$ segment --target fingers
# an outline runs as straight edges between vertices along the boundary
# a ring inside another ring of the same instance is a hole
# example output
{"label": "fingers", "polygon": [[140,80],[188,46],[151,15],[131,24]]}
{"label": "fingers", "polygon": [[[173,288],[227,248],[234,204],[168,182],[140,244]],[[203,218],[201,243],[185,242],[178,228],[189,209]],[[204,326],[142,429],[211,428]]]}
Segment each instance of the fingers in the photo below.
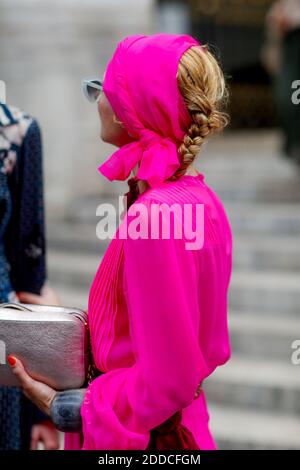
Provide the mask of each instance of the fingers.
{"label": "fingers", "polygon": [[8,359],[12,371],[18,380],[25,396],[30,400],[43,412],[50,417],[51,404],[57,392],[52,388],[46,384],[42,382],[36,380],[31,377],[26,371],[21,361],[11,354]]}
{"label": "fingers", "polygon": [[28,375],[21,361],[14,356],[13,355],[9,355],[8,357],[8,361],[11,367],[11,369],[13,373],[19,381],[21,386],[25,392],[32,388],[34,384],[34,380]]}
{"label": "fingers", "polygon": [[51,438],[45,441],[44,440],[44,444],[45,450],[58,450],[59,448],[59,440],[57,439]]}
{"label": "fingers", "polygon": [[41,302],[41,297],[38,295],[28,292],[18,292],[17,294],[20,302],[24,303],[33,304],[40,304]]}
{"label": "fingers", "polygon": [[35,425],[32,427],[31,440],[31,447],[30,445],[31,450],[35,450],[38,448],[38,444],[40,441],[43,445],[45,450],[59,450],[59,434],[53,425],[52,421],[46,421]]}
{"label": "fingers", "polygon": [[41,291],[41,294],[46,303],[50,305],[56,306],[60,306],[61,304],[61,302],[58,296],[54,290],[50,287],[48,283],[46,283],[43,287]]}
{"label": "fingers", "polygon": [[37,450],[39,439],[39,430],[37,426],[35,424],[32,428],[31,436],[30,449],[31,450]]}
{"label": "fingers", "polygon": [[48,305],[57,306],[61,305],[60,299],[59,298],[53,289],[47,284],[45,284],[41,290],[40,296],[29,292],[18,292],[17,295],[21,303],[31,304],[38,305]]}

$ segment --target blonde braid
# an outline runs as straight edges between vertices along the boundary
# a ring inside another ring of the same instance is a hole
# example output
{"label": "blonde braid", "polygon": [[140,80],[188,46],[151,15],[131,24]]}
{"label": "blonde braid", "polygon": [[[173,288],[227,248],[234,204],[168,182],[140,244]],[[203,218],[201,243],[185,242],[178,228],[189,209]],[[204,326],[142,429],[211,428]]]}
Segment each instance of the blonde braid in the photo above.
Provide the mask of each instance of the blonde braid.
{"label": "blonde braid", "polygon": [[229,116],[221,110],[227,99],[227,93],[224,76],[216,60],[208,50],[208,46],[195,46],[188,49],[186,53],[182,56],[179,64],[177,78],[179,88],[191,117],[192,122],[184,137],[183,141],[178,150],[180,161],[180,167],[169,180],[176,180],[185,173],[187,168],[196,158],[205,139],[210,135],[221,130],[229,123]]}

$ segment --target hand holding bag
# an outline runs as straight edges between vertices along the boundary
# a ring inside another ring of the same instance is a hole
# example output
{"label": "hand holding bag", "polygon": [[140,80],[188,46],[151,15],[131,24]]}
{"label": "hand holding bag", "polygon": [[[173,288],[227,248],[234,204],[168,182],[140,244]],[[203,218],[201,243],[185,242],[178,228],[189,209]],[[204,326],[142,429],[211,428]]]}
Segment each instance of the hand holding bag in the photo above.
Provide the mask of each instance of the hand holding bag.
{"label": "hand holding bag", "polygon": [[88,330],[87,313],[79,309],[53,306],[24,304],[17,303],[13,304],[0,304],[0,386],[19,386],[18,382],[7,363],[7,356],[11,353],[22,361],[28,373],[35,379],[47,384],[56,390],[63,390],[79,388],[87,384],[87,378],[96,369],[92,364]]}

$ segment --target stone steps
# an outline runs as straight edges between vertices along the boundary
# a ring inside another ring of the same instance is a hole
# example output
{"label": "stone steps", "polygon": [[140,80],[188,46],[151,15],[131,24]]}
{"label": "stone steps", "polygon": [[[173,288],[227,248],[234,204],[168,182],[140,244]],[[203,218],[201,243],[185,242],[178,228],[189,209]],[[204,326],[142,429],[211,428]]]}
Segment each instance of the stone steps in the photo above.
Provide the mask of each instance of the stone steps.
{"label": "stone steps", "polygon": [[236,201],[248,203],[289,203],[300,202],[299,179],[290,181],[282,182],[278,177],[278,181],[274,182],[274,178],[270,178],[270,181],[266,180],[262,177],[268,175],[251,175],[246,179],[240,178],[237,183],[236,179],[238,178],[232,175],[225,181],[216,180],[221,176],[217,174],[213,177],[209,179],[210,186],[215,189],[220,198],[225,201]]}
{"label": "stone steps", "polygon": [[[300,274],[286,271],[279,272],[269,271],[234,271],[232,277],[229,298],[230,306],[235,310],[255,310],[262,311],[270,315],[281,315],[283,312],[285,316],[299,314],[300,298]],[[50,276],[50,280],[70,287],[87,288],[90,286],[96,270],[101,260],[101,255],[81,254],[56,250],[48,254],[48,261]]]}
{"label": "stone steps", "polygon": [[223,406],[209,403],[210,425],[210,429],[217,442],[218,448],[224,450],[232,449],[235,450],[251,450],[255,449],[262,450],[299,450],[300,446],[300,418],[289,415],[269,413],[254,409],[249,410],[244,408]]}
{"label": "stone steps", "polygon": [[234,233],[251,235],[278,236],[292,236],[299,237],[300,231],[300,208],[299,204],[289,204],[279,203],[275,204],[259,203],[249,203],[231,202],[229,203],[224,203]]}
{"label": "stone steps", "polygon": [[49,278],[52,283],[52,280],[55,284],[71,288],[80,289],[84,290],[89,288],[96,272],[97,268],[100,263],[103,254],[98,255],[75,253],[77,252],[65,252],[59,250],[48,253],[48,260]]}
{"label": "stone steps", "polygon": [[91,254],[95,255],[99,254],[103,254],[109,241],[99,240],[96,235],[96,217],[95,219],[95,223],[68,223],[64,221],[58,221],[54,220],[49,223],[47,228],[48,240],[48,247],[50,252],[54,252],[57,250],[58,252],[73,253]]}
{"label": "stone steps", "polygon": [[283,316],[299,316],[300,306],[300,274],[286,271],[234,271],[232,275],[231,285],[229,293],[229,304],[232,309],[243,311],[252,310],[261,311],[270,316],[270,323],[276,315]]}
{"label": "stone steps", "polygon": [[78,289],[70,287],[63,285],[59,282],[51,282],[51,286],[54,288],[58,295],[62,306],[79,308],[83,310],[87,311],[88,305],[89,288]]}
{"label": "stone steps", "polygon": [[[229,313],[229,325],[232,350],[240,355],[258,359],[262,357],[271,359],[290,360],[292,342],[300,336],[300,320],[298,316],[277,315],[272,317],[264,312],[231,311]],[[60,279],[59,276],[50,275],[50,279],[58,292],[64,305],[85,308],[87,307],[87,303],[89,288],[88,281],[75,289],[73,285],[72,276],[77,277],[76,271],[71,270],[69,286],[64,281],[64,274]],[[92,276],[88,269],[86,276],[92,282]],[[84,267],[84,263],[81,263],[81,267]],[[95,266],[98,263],[94,261]]]}
{"label": "stone steps", "polygon": [[[299,234],[296,230],[286,234],[280,232],[263,233],[261,226],[260,233],[242,233],[238,230],[234,230],[234,259],[235,265],[243,265],[248,264],[260,269],[271,267],[278,269],[298,269],[298,265],[300,254]],[[62,249],[65,251],[80,251],[84,253],[96,253],[104,251],[110,239],[102,240],[98,239],[96,233],[97,219],[95,215],[94,222],[88,221],[83,223],[79,221],[70,223],[68,222],[51,220],[48,226],[48,247],[55,249]],[[285,217],[288,221],[293,217],[296,227],[297,219],[297,214],[300,216],[297,206],[295,208],[296,214],[289,214],[293,211],[292,207],[286,217],[278,211],[278,223],[279,225]],[[239,204],[236,209],[232,206],[227,206],[227,210],[236,213],[229,218],[235,218],[237,223],[238,215],[245,217]],[[260,211],[253,211],[252,206],[250,211],[252,215],[259,214]],[[272,215],[270,216],[276,218],[276,212]],[[261,215],[263,218],[264,209]],[[293,264],[293,258],[296,258]]]}
{"label": "stone steps", "polygon": [[[271,311],[248,311],[244,308],[240,310],[231,309],[229,316],[229,321],[232,349],[240,354],[249,355],[253,357],[263,357],[283,359],[290,357],[291,347],[292,340],[297,339],[297,333],[300,332],[300,320],[296,314],[284,311],[277,310]],[[65,254],[63,255],[57,253],[50,257],[51,262],[49,263],[50,277],[52,284],[57,286],[66,305],[79,306],[85,306],[87,302],[88,291],[97,268],[100,263],[100,257],[87,256],[77,255],[76,257]],[[237,295],[238,289],[235,290],[235,283],[233,282],[232,288]],[[260,280],[257,278],[257,284],[261,288]],[[270,298],[273,299],[272,294],[272,283]],[[80,265],[80,271],[76,268]],[[239,290],[241,296],[241,288]]]}
{"label": "stone steps", "polygon": [[286,236],[234,236],[234,252],[233,256],[234,264],[234,268],[238,270],[266,270],[291,271],[300,272],[300,245],[298,237]]}
{"label": "stone steps", "polygon": [[[267,237],[299,237],[300,231],[300,205],[297,203],[278,203],[274,204],[270,203],[253,203],[231,202],[225,201],[223,204],[226,209],[234,235],[252,237],[256,236]],[[89,236],[96,239],[96,226],[100,218],[96,216],[96,209],[100,203],[110,203],[118,217],[120,211],[117,199],[99,199],[89,199],[89,203],[81,207],[74,203],[74,207],[70,213],[68,223],[52,220],[48,227],[48,237],[50,242],[56,244],[65,239],[68,231],[78,231],[78,234],[73,232],[73,236],[77,241],[80,235],[86,230],[90,235],[83,235],[83,239]]]}
{"label": "stone steps", "polygon": [[275,360],[270,360],[242,357],[233,354],[230,361],[222,367],[217,368],[213,375],[206,380],[205,385],[205,389],[208,399],[219,405],[226,403],[226,406],[237,407],[252,410],[254,409],[268,412],[289,414],[298,418],[300,424],[300,365],[293,365],[290,358],[292,349],[285,361]]}
{"label": "stone steps", "polygon": [[276,315],[273,318],[263,312],[249,312],[229,311],[229,325],[231,345],[233,353],[256,361],[257,362],[262,358],[265,360],[271,359],[289,362],[291,354],[291,344],[296,339],[300,339],[300,319],[298,316],[294,317],[288,317],[284,315]]}
{"label": "stone steps", "polygon": [[[234,234],[234,250],[233,257],[235,269],[242,270],[275,270],[300,271],[300,244],[297,236],[255,235],[242,235]],[[103,254],[110,240],[99,240],[96,235],[96,219],[94,224],[88,223],[66,223],[62,221],[52,221],[48,230],[48,236],[49,240],[48,245],[50,252],[58,251],[71,252],[86,254]]]}

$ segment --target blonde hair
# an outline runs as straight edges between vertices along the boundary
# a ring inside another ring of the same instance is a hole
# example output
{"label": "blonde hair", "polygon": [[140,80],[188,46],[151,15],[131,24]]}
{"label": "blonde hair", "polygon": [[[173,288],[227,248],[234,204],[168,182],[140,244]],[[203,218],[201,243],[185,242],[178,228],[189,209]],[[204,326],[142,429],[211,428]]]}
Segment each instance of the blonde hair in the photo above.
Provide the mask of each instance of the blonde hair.
{"label": "blonde hair", "polygon": [[[209,135],[222,130],[229,123],[229,117],[223,110],[227,101],[228,94],[223,73],[217,61],[213,55],[209,50],[208,45],[202,46],[193,46],[186,51],[182,56],[179,63],[177,75],[177,81],[179,89],[189,113],[191,117],[191,124],[186,133],[181,144],[178,149],[178,154],[180,162],[180,166],[174,174],[168,180],[172,181],[177,179],[185,173],[187,168],[194,160],[197,156],[204,141]],[[127,194],[127,208],[135,201],[139,194],[137,177],[133,177],[128,180],[129,190]]]}
{"label": "blonde hair", "polygon": [[227,101],[228,94],[223,73],[217,61],[207,46],[194,46],[190,48],[183,54],[179,63],[177,78],[178,86],[191,117],[192,122],[184,137],[183,141],[178,150],[181,165],[175,173],[169,180],[177,179],[184,174],[187,168],[194,160],[197,156],[204,141],[209,135],[222,130],[229,123],[229,117],[223,110]]}

